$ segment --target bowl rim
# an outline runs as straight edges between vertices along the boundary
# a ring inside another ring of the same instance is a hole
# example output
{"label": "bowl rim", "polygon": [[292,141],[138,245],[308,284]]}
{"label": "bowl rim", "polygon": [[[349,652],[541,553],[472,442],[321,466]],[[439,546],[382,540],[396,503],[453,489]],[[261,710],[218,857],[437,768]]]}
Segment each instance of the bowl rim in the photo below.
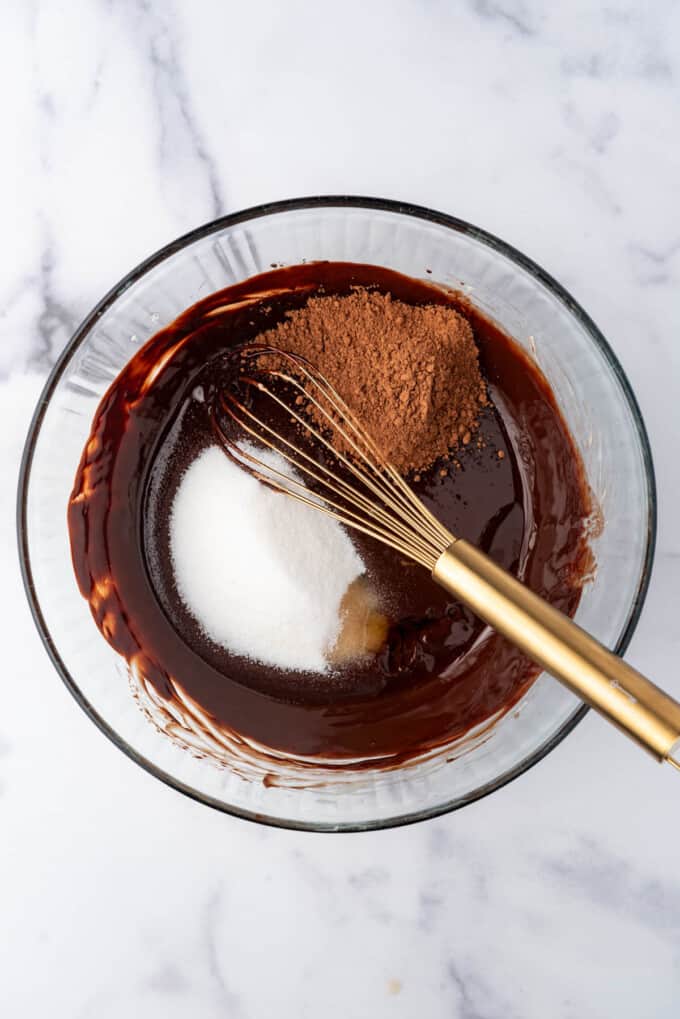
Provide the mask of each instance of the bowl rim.
{"label": "bowl rim", "polygon": [[17,493],[17,539],[22,578],[32,617],[50,660],[79,706],[109,740],[148,773],[190,798],[229,815],[276,828],[314,832],[361,832],[404,826],[452,812],[485,797],[510,783],[541,761],[578,725],[590,708],[582,703],[553,735],[512,768],[469,794],[425,809],[383,819],[354,822],[308,822],[266,815],[231,805],[198,790],[160,768],[128,744],[91,705],[65,665],[43,615],[32,574],[26,513],[28,488],[33,457],[46,409],[71,357],[104,312],[150,270],[189,245],[223,229],[271,215],[324,208],[359,209],[392,213],[436,224],[474,238],[525,270],[563,304],[598,348],[618,382],[631,411],[642,454],[648,501],[646,548],[640,580],[625,626],[613,650],[621,656],[627,649],[641,614],[650,583],[657,535],[657,502],[655,473],[649,439],[636,396],[618,358],[598,327],[572,295],[537,263],[495,235],[460,218],[416,204],[389,199],[348,195],[317,195],[262,203],[209,221],[165,245],[138,264],[110,289],[82,321],[55,362],[40,396],[30,424],[20,464]]}

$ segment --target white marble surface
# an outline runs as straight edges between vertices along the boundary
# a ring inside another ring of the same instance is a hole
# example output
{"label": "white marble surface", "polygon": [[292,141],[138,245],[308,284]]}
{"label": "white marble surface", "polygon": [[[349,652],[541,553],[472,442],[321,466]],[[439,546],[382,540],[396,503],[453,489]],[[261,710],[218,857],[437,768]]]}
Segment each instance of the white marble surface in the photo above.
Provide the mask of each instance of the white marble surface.
{"label": "white marble surface", "polygon": [[9,1017],[255,1017],[358,1016],[554,1019],[670,1019],[680,1013],[680,776],[653,763],[591,715],[542,765],[489,799],[447,817],[411,828],[362,836],[314,836],[257,828],[192,803],[145,774],[100,735],[72,701],[38,644],[20,586],[14,535],[14,487],[20,448],[40,382],[81,316],[130,267],[161,244],[214,215],[269,199],[312,193],[374,194],[420,202],[477,222],[526,251],[570,287],[610,338],[632,380],[648,423],[658,471],[660,506],[658,557],[649,600],[629,657],[662,681],[680,690],[679,580],[680,426],[680,7],[675,1],[547,4],[536,0],[348,0],[344,3],[72,0],[9,0],[0,10],[0,213],[5,251],[0,276],[0,604],[5,655],[0,739],[0,1014]]}

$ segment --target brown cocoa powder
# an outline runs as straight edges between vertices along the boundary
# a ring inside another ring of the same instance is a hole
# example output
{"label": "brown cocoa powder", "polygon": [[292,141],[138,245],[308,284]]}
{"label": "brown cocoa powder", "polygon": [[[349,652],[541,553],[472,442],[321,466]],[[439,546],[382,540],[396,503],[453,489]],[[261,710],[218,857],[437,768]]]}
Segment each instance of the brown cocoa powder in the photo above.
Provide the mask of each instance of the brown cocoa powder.
{"label": "brown cocoa powder", "polygon": [[477,349],[469,322],[449,306],[411,306],[369,289],[358,288],[347,296],[323,296],[311,298],[303,308],[290,311],[282,323],[260,335],[257,341],[306,357],[335,387],[387,458],[403,473],[425,470],[451,450],[469,443],[478,425],[480,409],[488,404],[487,390],[480,372]]}

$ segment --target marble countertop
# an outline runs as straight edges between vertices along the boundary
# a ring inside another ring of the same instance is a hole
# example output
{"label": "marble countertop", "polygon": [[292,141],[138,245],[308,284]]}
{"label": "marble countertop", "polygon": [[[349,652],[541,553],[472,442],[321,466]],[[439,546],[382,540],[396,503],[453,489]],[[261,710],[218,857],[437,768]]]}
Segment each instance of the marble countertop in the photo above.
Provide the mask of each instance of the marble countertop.
{"label": "marble countertop", "polygon": [[14,0],[1,12],[0,206],[6,252],[0,277],[0,523],[0,592],[5,659],[0,738],[0,1014],[9,1017],[234,1017],[379,1016],[472,1019],[672,1019],[680,1011],[680,776],[657,766],[591,714],[540,766],[484,801],[432,822],[383,833],[332,837],[271,830],[214,813],[155,781],[105,740],[70,698],[40,646],[21,590],[14,534],[14,487],[22,442],[40,384],[80,318],[123,273],[160,245],[213,216],[263,201],[313,193],[374,194],[429,205],[477,223],[511,242],[547,268],[575,294],[610,339],[633,383],[649,428],[658,473],[660,516],[658,554],[648,601],[629,659],[678,691],[678,677],[680,341],[680,8],[674,1],[547,4],[534,0],[379,0],[328,5],[297,0],[246,3]]}

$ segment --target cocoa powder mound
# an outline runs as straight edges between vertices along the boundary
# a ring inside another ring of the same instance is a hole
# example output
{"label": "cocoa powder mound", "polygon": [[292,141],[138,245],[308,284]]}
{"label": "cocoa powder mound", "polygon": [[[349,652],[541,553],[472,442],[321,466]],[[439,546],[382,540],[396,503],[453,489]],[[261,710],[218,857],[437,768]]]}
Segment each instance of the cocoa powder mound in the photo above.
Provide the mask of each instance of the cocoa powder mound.
{"label": "cocoa powder mound", "polygon": [[488,404],[487,390],[480,372],[477,349],[469,322],[448,305],[411,306],[374,291],[358,288],[347,296],[323,296],[311,298],[303,308],[291,311],[278,326],[261,334],[257,341],[306,357],[334,386],[385,455],[402,474],[424,470],[460,444],[467,445],[478,426],[480,409]]}

